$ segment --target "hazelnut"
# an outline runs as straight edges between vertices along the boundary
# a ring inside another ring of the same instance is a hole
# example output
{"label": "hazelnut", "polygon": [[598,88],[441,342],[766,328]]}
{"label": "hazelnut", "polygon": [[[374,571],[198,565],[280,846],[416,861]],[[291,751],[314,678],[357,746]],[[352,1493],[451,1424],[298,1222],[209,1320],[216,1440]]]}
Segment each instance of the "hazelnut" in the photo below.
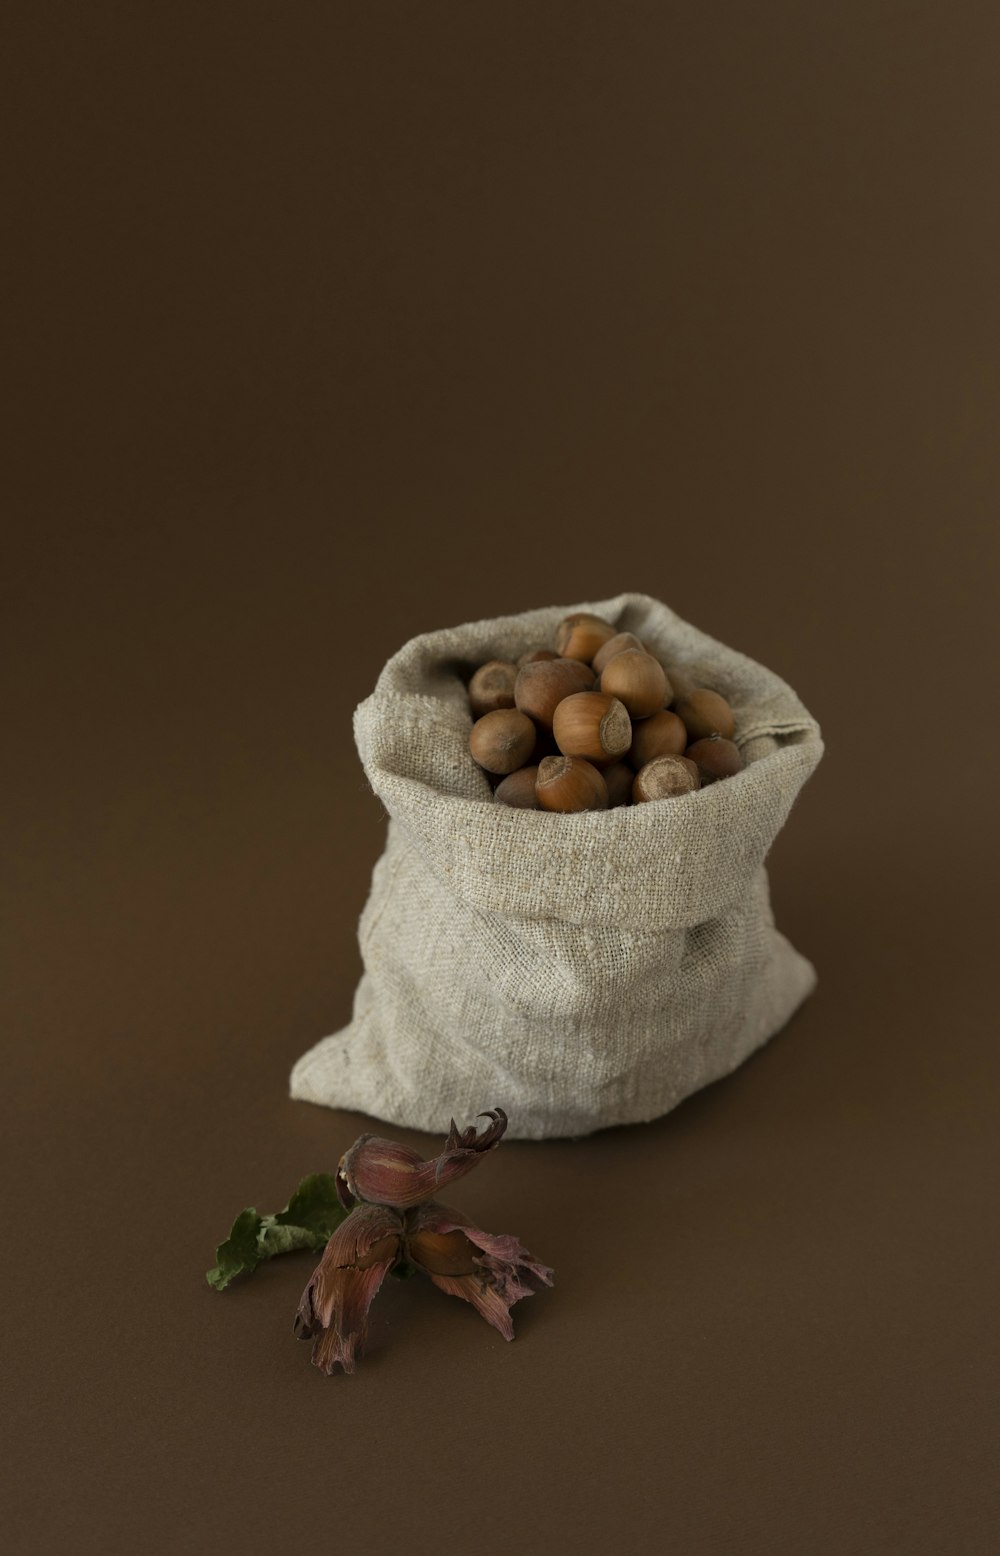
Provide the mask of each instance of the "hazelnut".
{"label": "hazelnut", "polygon": [[503,708],[512,708],[514,704],[514,686],[518,672],[517,666],[509,661],[491,660],[476,670],[470,681],[468,691],[470,704],[474,717],[478,718],[488,712]]}
{"label": "hazelnut", "polygon": [[629,765],[622,760],[601,769],[609,795],[609,804],[610,808],[630,804],[633,784],[635,774]]}
{"label": "hazelnut", "polygon": [[556,628],[555,646],[559,655],[566,658],[589,662],[604,643],[616,635],[616,629],[600,617],[587,613],[574,613],[565,617]]}
{"label": "hazelnut", "polygon": [[630,632],[619,632],[603,644],[594,655],[592,662],[595,673],[599,676],[608,662],[614,655],[627,649],[638,649],[645,652],[644,646],[638,637]]}
{"label": "hazelnut", "polygon": [[678,696],[674,704],[674,711],[683,719],[692,743],[716,734],[730,740],[736,727],[732,710],[726,699],[716,692],[707,688],[695,687],[682,696]]}
{"label": "hazelnut", "polygon": [[521,768],[502,779],[493,793],[495,801],[513,808],[540,809],[536,795],[535,787],[538,770],[537,765],[529,765]]}
{"label": "hazelnut", "polygon": [[484,714],[473,726],[469,736],[469,749],[475,761],[490,773],[510,774],[526,764],[535,746],[536,730],[530,718],[516,709],[499,709]]}
{"label": "hazelnut", "polygon": [[661,709],[635,725],[629,759],[636,770],[659,756],[682,755],[690,740],[684,723],[675,713]]}
{"label": "hazelnut", "polygon": [[545,756],[560,754],[559,747],[551,730],[544,727],[537,727],[536,742],[529,760],[531,765],[538,765]]}
{"label": "hazelnut", "polygon": [[671,689],[664,670],[657,660],[642,650],[627,649],[612,658],[605,667],[600,679],[600,690],[619,699],[633,718],[641,719],[663,709],[671,694]]}
{"label": "hazelnut", "polygon": [[734,775],[743,770],[744,762],[738,747],[729,739],[716,734],[698,740],[688,747],[686,756],[696,764],[703,784]]}
{"label": "hazelnut", "polygon": [[527,651],[518,658],[516,662],[518,669],[528,663],[555,660],[558,656],[555,651],[547,648],[538,648]]}
{"label": "hazelnut", "polygon": [[552,660],[530,662],[519,670],[514,690],[515,706],[545,728],[551,728],[554,712],[559,703],[568,696],[593,687],[594,679],[591,669],[578,660],[557,658]]}
{"label": "hazelnut", "polygon": [[536,784],[536,794],[542,808],[550,811],[571,812],[606,809],[609,802],[608,791],[603,776],[591,763],[582,758],[562,755],[545,758],[539,766]]}
{"label": "hazelnut", "polygon": [[632,743],[632,728],[626,708],[617,698],[593,691],[582,691],[565,698],[556,707],[553,720],[553,734],[560,750],[565,755],[582,757],[598,765],[609,763],[624,755]]}
{"label": "hazelnut", "polygon": [[685,667],[671,663],[664,663],[664,667],[673,691],[675,700],[685,696],[696,688],[697,683],[691,677]]}
{"label": "hazelnut", "polygon": [[635,776],[633,787],[633,800],[637,803],[659,800],[692,792],[699,787],[697,772],[692,773],[692,764],[683,757],[676,755],[660,756],[642,767]]}

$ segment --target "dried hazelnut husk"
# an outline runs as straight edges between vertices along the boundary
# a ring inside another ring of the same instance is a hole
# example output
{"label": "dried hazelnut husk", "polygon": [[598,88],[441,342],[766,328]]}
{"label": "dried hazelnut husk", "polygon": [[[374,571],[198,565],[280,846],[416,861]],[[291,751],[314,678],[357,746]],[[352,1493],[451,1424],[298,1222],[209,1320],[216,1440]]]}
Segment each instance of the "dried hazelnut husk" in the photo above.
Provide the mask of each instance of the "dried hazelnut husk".
{"label": "dried hazelnut husk", "polygon": [[550,811],[576,812],[607,809],[609,801],[607,786],[601,773],[589,762],[582,758],[562,755],[545,758],[539,766],[536,784],[536,794],[542,808]]}
{"label": "dried hazelnut husk", "polygon": [[631,767],[624,761],[617,761],[601,770],[608,792],[610,808],[631,803],[633,783],[635,775]]}
{"label": "dried hazelnut husk", "polygon": [[683,720],[692,743],[716,734],[731,740],[735,730],[734,716],[728,701],[718,693],[705,687],[696,687],[674,701],[674,710]]}
{"label": "dried hazelnut husk", "polygon": [[535,789],[538,770],[538,765],[530,765],[521,768],[503,778],[494,791],[494,801],[515,808],[536,809],[540,808]]}
{"label": "dried hazelnut husk", "polygon": [[529,663],[553,660],[558,657],[554,650],[546,648],[537,648],[527,651],[518,658],[516,662],[518,669]]}
{"label": "dried hazelnut husk", "polygon": [[535,745],[536,731],[531,719],[516,709],[498,709],[483,715],[473,726],[469,736],[469,749],[475,761],[490,773],[509,774],[526,765]]}
{"label": "dried hazelnut husk", "polygon": [[729,739],[716,734],[696,741],[689,746],[686,753],[687,757],[696,764],[704,785],[722,778],[732,776],[743,770],[744,762],[738,747]]}
{"label": "dried hazelnut husk", "polygon": [[638,637],[632,633],[627,631],[617,633],[600,647],[595,654],[592,661],[594,671],[599,677],[605,666],[614,655],[627,649],[637,649],[641,651],[645,651],[644,645]]}
{"label": "dried hazelnut husk", "polygon": [[548,661],[536,661],[528,663],[519,670],[514,691],[516,707],[534,720],[540,726],[551,729],[554,712],[559,703],[568,696],[593,687],[594,677],[590,667],[575,659],[558,658]]}
{"label": "dried hazelnut husk", "polygon": [[600,691],[618,698],[625,706],[631,717],[640,720],[664,708],[672,692],[663,668],[657,660],[643,650],[627,649],[611,658],[600,677]]}
{"label": "dried hazelnut husk", "polygon": [[692,764],[682,756],[670,755],[656,758],[636,773],[633,786],[633,801],[639,803],[680,796],[695,791],[699,786],[697,772],[692,773]]}
{"label": "dried hazelnut husk", "polygon": [[503,708],[514,708],[514,690],[518,669],[514,663],[500,660],[491,660],[476,670],[469,683],[468,692],[472,714],[477,718],[488,712]]}
{"label": "dried hazelnut husk", "polygon": [[565,698],[556,708],[553,720],[553,735],[563,755],[580,756],[599,766],[617,760],[627,752],[632,742],[632,726],[626,709],[618,699],[596,691],[583,691]]}
{"label": "dried hazelnut husk", "polygon": [[558,625],[554,641],[557,652],[562,657],[590,663],[601,646],[616,634],[616,628],[602,618],[588,613],[574,613],[565,617]]}
{"label": "dried hazelnut husk", "polygon": [[638,769],[660,756],[683,754],[689,742],[686,726],[676,714],[667,710],[660,710],[635,724],[629,759],[634,768]]}

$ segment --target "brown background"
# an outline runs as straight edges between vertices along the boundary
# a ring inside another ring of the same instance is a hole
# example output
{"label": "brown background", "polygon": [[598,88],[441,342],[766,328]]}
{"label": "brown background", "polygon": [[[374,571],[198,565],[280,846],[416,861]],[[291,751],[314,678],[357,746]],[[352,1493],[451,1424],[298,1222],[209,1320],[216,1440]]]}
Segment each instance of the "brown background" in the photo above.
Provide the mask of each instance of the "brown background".
{"label": "brown background", "polygon": [[[997,776],[993,597],[998,489],[998,19],[991,5],[761,4],[11,6],[6,13],[14,162],[13,327],[4,619],[7,632],[4,1127],[7,1534],[17,1552],[621,1550],[746,1553],[990,1553],[997,1548],[997,1040],[994,993]],[[277,1209],[302,1173],[330,1167],[366,1121],[287,1101],[291,1061],[347,1018],[359,964],[354,931],[384,827],[351,745],[350,716],[390,652],[421,629],[624,589],[643,589],[788,678],[821,721],[829,751],[771,856],[778,923],[819,968],[820,988],[784,1033],[740,1071],[657,1123],[574,1142],[508,1143],[453,1199],[556,1266],[557,1287],[518,1307],[513,1346],[426,1285],[389,1283],[374,1311],[371,1353],[355,1378],[322,1378],[289,1331],[309,1256],[279,1261],[222,1297],[204,1285],[213,1246],[243,1204]]]}

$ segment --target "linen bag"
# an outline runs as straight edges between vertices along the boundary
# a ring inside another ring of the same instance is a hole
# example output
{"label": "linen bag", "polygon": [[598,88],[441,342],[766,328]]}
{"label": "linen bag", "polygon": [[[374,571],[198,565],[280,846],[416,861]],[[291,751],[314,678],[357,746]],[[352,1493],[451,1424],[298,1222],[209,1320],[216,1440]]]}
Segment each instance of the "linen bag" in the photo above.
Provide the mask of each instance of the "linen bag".
{"label": "linen bag", "polygon": [[[702,1086],[728,1073],[782,1027],[816,984],[815,970],[774,927],[764,857],[824,750],[818,725],[788,685],[761,665],[701,632],[646,594],[626,593],[613,599],[537,610],[417,636],[388,661],[373,692],[355,711],[355,737],[366,775],[389,815],[387,839],[358,928],[364,967],[349,1024],[308,1051],[291,1071],[292,1097],[361,1112],[399,1125],[438,1133],[450,1114],[463,1119],[496,1104],[508,1111],[511,1137],[577,1136],[605,1126],[656,1118]],[[686,796],[598,812],[563,815],[502,807],[469,754],[468,676],[481,663],[551,644],[556,624],[570,611],[588,610],[641,637],[656,655],[725,695],[733,707],[745,771]]]}

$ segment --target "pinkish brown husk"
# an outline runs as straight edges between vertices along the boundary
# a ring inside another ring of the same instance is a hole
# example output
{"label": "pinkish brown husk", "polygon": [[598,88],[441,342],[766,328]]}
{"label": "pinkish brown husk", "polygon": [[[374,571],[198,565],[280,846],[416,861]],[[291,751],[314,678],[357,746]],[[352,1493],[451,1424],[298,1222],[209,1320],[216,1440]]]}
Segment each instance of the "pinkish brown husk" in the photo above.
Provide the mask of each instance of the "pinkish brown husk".
{"label": "pinkish brown husk", "polygon": [[334,1232],[301,1298],[293,1329],[298,1338],[314,1338],[312,1361],[329,1375],[339,1363],[345,1373],[351,1373],[367,1339],[367,1314],[386,1274],[401,1256],[403,1220],[395,1210],[380,1206],[358,1205]]}
{"label": "pinkish brown husk", "polygon": [[493,1235],[483,1231],[459,1211],[433,1201],[417,1208],[407,1216],[407,1244],[409,1259],[428,1274],[438,1288],[471,1304],[508,1342],[514,1338],[510,1308],[518,1301],[533,1294],[539,1284],[553,1285],[554,1271],[537,1261],[512,1234]]}
{"label": "pinkish brown husk", "polygon": [[431,1199],[444,1187],[464,1176],[476,1166],[485,1154],[499,1145],[507,1126],[507,1116],[498,1108],[481,1115],[492,1122],[478,1135],[475,1124],[460,1132],[453,1119],[443,1150],[437,1157],[425,1160],[414,1150],[398,1143],[370,1135],[363,1135],[341,1159],[337,1175],[337,1190],[346,1206],[355,1200],[407,1209]]}

